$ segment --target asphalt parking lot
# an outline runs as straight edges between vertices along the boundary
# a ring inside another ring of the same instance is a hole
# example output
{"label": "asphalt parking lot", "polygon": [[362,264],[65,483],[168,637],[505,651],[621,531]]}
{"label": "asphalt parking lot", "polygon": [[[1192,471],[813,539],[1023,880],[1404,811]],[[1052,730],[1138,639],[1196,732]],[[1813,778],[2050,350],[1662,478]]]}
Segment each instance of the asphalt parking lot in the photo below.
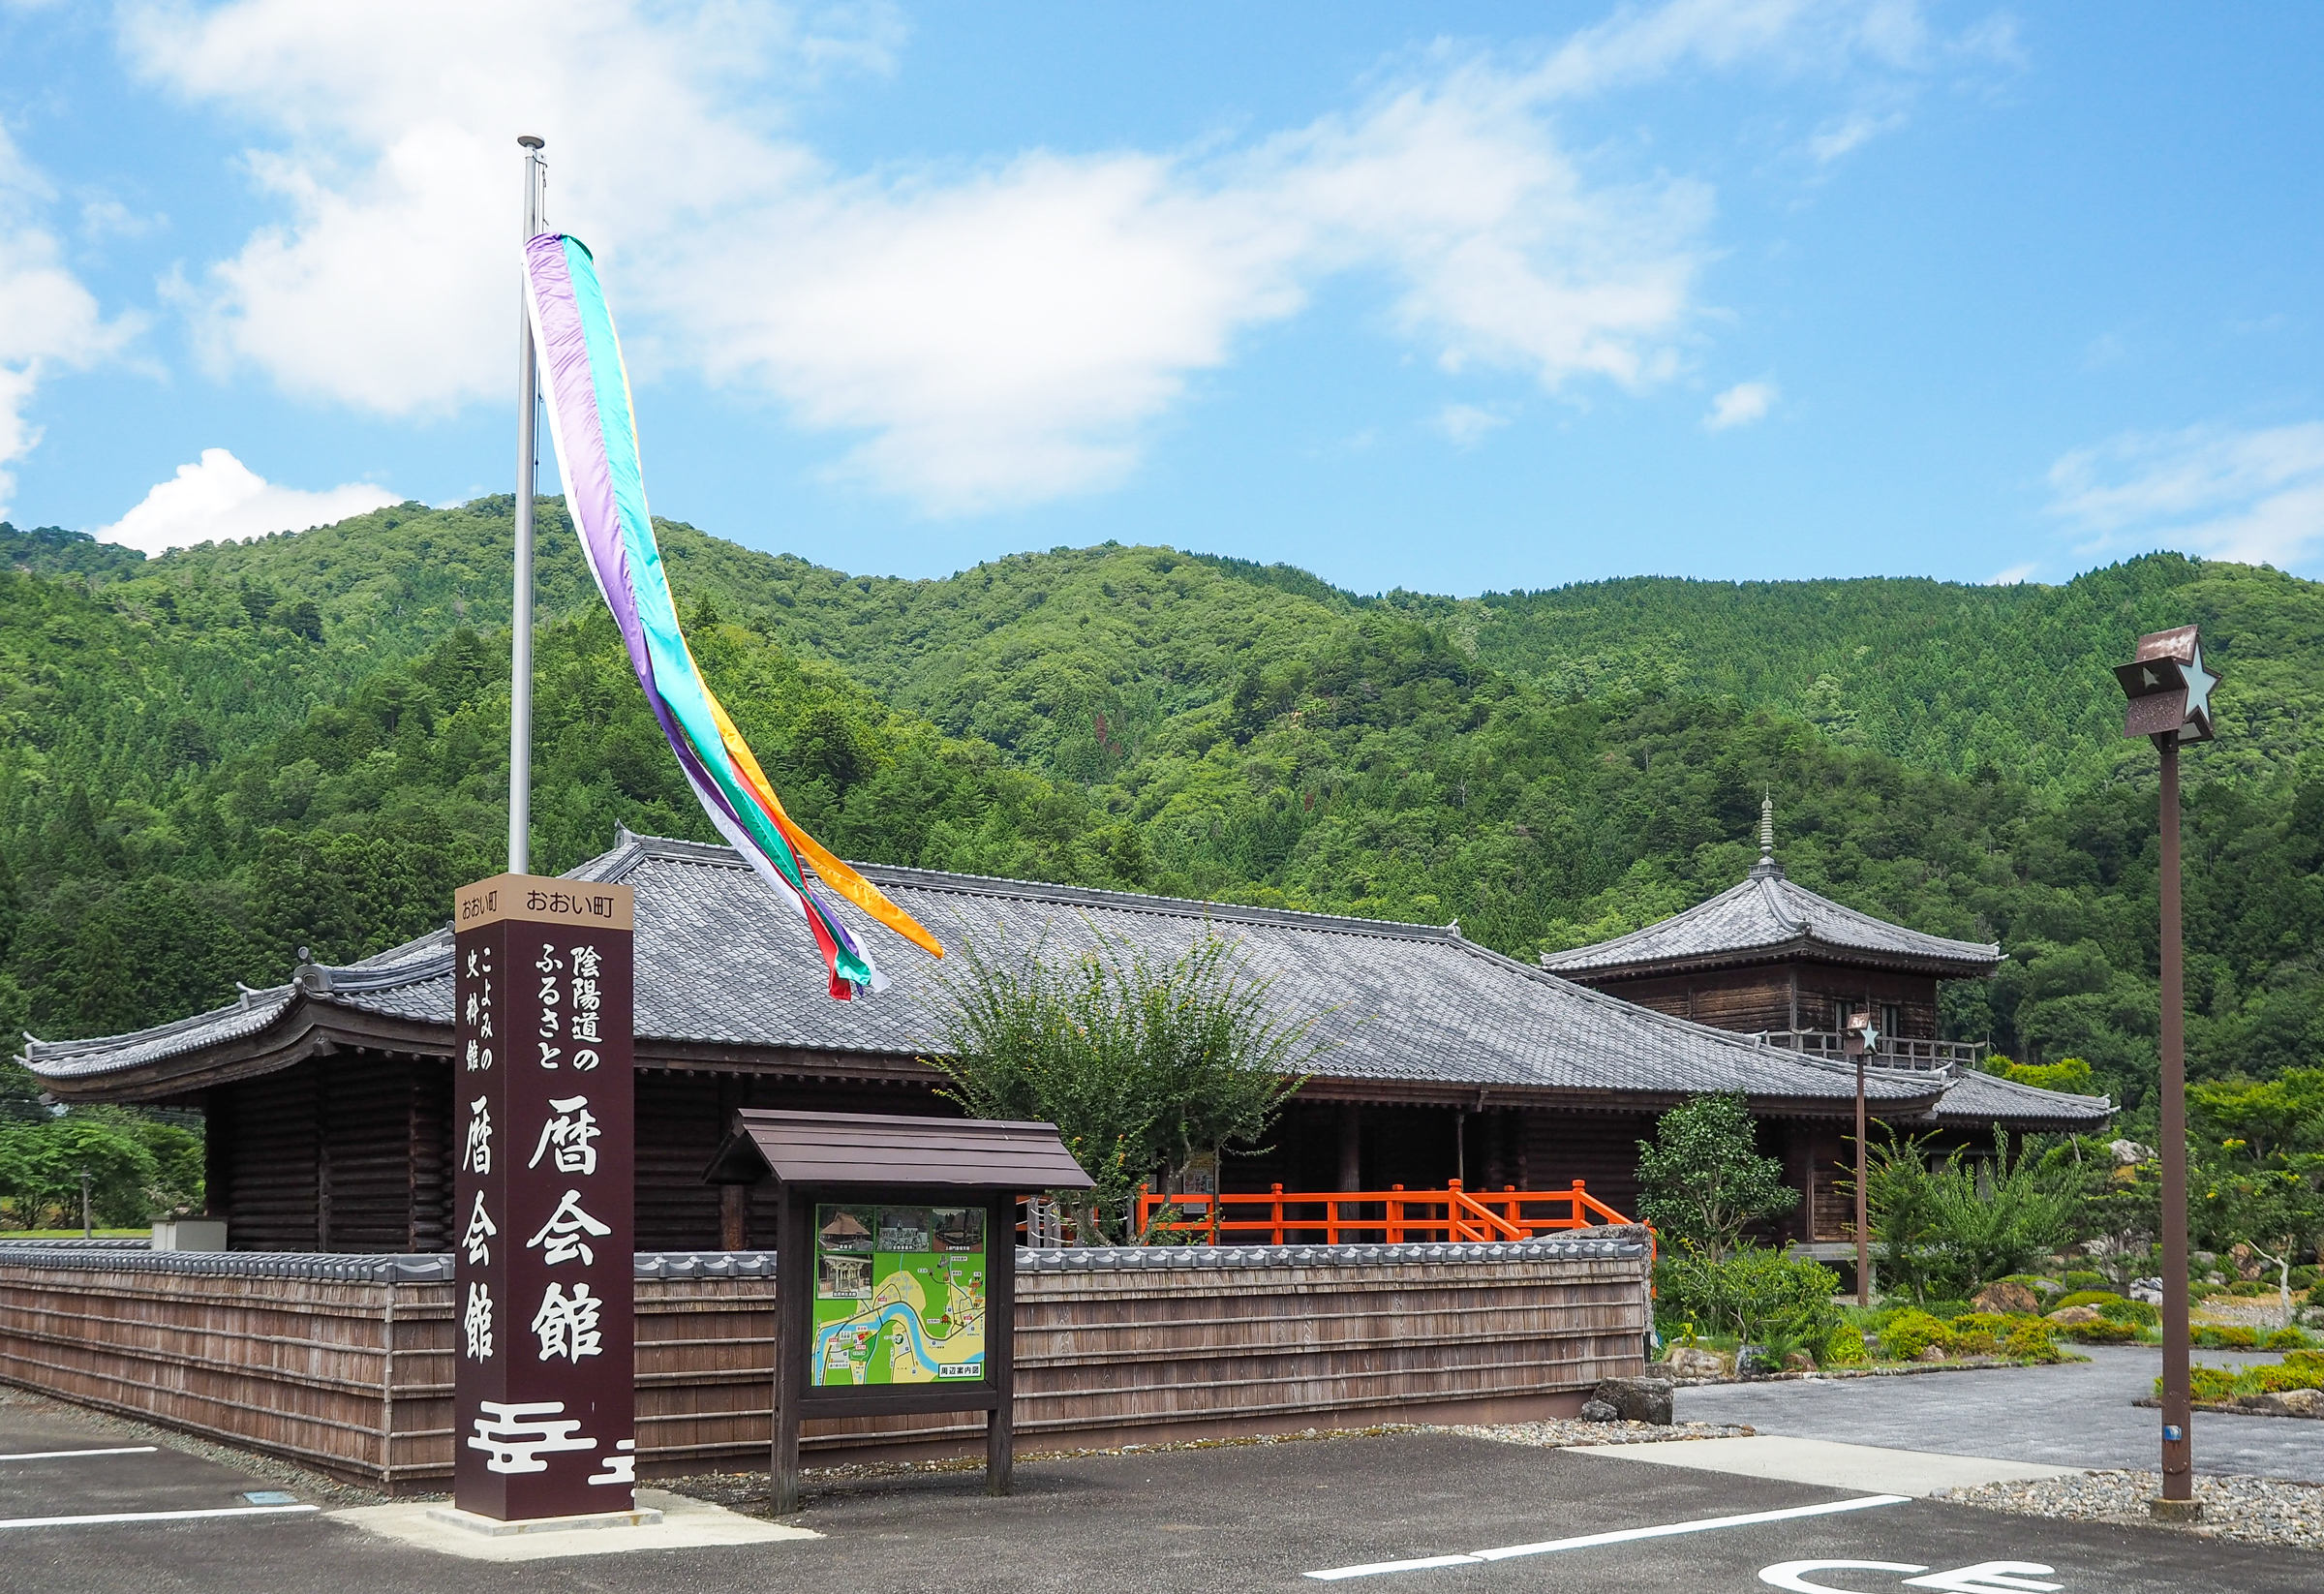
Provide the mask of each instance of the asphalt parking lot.
{"label": "asphalt parking lot", "polygon": [[[2050,1366],[1895,1377],[1761,1382],[1688,1388],[1677,1392],[1676,1416],[1687,1421],[1746,1424],[1760,1431],[1878,1446],[1960,1453],[2086,1468],[2155,1468],[2159,1452],[2159,1413],[2129,1403],[2150,1392],[2161,1366],[2158,1346],[2081,1347],[2088,1360]],[[2324,1422],[2197,1412],[2192,1428],[2196,1470],[2324,1483]],[[2224,1365],[2280,1358],[2197,1350],[2196,1363]]]}
{"label": "asphalt parking lot", "polygon": [[60,1594],[131,1589],[255,1594],[439,1594],[536,1589],[690,1594],[717,1587],[843,1587],[851,1593],[1114,1588],[1166,1593],[1331,1585],[1422,1594],[1504,1590],[2314,1590],[2321,1567],[2313,1553],[2254,1548],[2137,1528],[2053,1523],[1931,1501],[1738,1477],[1438,1434],[1415,1433],[1024,1462],[1013,1498],[988,1500],[975,1474],[927,1474],[811,1487],[800,1521],[823,1536],[782,1543],[492,1564],[462,1560],[371,1535],[321,1510],[253,1514],[249,1496],[283,1486],[168,1447],[145,1451],[55,1406],[28,1414],[0,1407],[0,1521],[45,1523],[0,1527],[0,1589]]}

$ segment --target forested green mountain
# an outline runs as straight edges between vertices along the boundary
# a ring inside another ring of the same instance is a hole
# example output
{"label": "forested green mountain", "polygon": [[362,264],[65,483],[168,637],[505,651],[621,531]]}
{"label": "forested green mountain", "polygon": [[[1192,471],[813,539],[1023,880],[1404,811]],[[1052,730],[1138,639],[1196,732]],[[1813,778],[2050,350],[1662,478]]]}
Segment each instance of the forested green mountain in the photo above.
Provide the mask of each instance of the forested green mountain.
{"label": "forested green mountain", "polygon": [[[1517,957],[1622,932],[1726,888],[1746,869],[1761,787],[1773,790],[1786,867],[1816,890],[1937,933],[2002,938],[2013,957],[1999,981],[1951,993],[1951,1026],[2023,1058],[2081,1056],[2133,1098],[2155,1067],[2153,753],[2122,740],[2111,664],[2140,631],[2196,619],[2224,673],[2220,743],[2188,758],[2190,1039],[2197,1072],[2271,1074],[2324,1051],[2324,755],[2303,742],[2324,677],[2324,588],[2269,570],[2155,556],[2049,587],[1970,588],[1915,580],[1730,584],[1641,579],[1473,599],[1348,594],[1287,567],[1119,545],[1009,557],[936,582],[855,577],[663,523],[659,531],[696,650],[800,819],[839,850],[862,858],[1445,923]],[[335,960],[381,948],[440,921],[452,885],[497,868],[505,793],[507,499],[436,511],[411,504],[308,533],[136,562],[64,533],[0,531],[0,1022],[59,1037],[141,1026],[285,976],[298,943]],[[709,838],[621,657],[556,503],[543,501],[535,866],[561,870],[604,847],[615,825]]]}

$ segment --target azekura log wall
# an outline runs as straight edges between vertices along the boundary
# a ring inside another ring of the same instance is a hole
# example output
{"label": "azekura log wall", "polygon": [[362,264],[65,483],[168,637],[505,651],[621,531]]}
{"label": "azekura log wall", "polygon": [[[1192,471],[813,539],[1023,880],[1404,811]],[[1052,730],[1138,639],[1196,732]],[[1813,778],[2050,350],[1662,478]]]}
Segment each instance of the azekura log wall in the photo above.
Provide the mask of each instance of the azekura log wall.
{"label": "azekura log wall", "polygon": [[[1643,1231],[1623,1226],[1508,1244],[1137,1248],[1019,1252],[1017,1420],[1026,1451],[1393,1422],[1502,1422],[1573,1415],[1600,1378],[1638,1374],[1649,1322]],[[0,1380],[293,1460],[394,1493],[448,1487],[454,1313],[448,1256],[152,1253],[139,1248],[0,1244]],[[637,1409],[642,1476],[764,1466],[770,1442],[775,1283],[772,1252],[640,1254],[637,1260]],[[946,1455],[982,1445],[981,1418],[938,1416],[831,1421],[810,1425],[805,1445],[815,1461]]]}

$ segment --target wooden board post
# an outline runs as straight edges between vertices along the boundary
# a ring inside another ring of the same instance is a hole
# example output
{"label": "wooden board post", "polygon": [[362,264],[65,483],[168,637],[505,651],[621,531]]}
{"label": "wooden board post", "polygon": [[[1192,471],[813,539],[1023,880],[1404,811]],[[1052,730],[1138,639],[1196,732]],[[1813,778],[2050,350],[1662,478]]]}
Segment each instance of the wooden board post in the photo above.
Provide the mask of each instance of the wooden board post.
{"label": "wooden board post", "polygon": [[737,1185],[772,1176],[779,1185],[778,1312],[770,1481],[774,1515],[797,1512],[802,1425],[817,1418],[984,1411],[989,1493],[1009,1493],[1014,1462],[1015,1230],[1019,1190],[1089,1187],[1052,1125],[877,1116],[743,1110],[705,1176],[708,1182]]}
{"label": "wooden board post", "polygon": [[455,1254],[454,1505],[461,1511],[504,1521],[625,1513],[634,1509],[633,891],[626,885],[505,874],[459,890],[455,909],[455,1204],[450,1233]]}

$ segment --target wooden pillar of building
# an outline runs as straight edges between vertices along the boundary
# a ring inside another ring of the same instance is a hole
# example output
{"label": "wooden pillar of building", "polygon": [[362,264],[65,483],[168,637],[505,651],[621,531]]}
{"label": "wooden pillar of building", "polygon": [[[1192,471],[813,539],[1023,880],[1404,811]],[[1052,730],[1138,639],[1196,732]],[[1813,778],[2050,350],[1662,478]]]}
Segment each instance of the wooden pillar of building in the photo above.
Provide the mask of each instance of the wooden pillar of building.
{"label": "wooden pillar of building", "polygon": [[[720,1248],[730,1252],[749,1249],[749,1186],[738,1184],[719,1185]],[[731,1074],[720,1075],[719,1086],[719,1121],[721,1131],[733,1119],[736,1110],[746,1104],[746,1082]]]}
{"label": "wooden pillar of building", "polygon": [[1339,1115],[1338,1159],[1338,1190],[1353,1191],[1361,1189],[1361,1125],[1360,1105],[1352,1101],[1340,1104]]}
{"label": "wooden pillar of building", "polygon": [[231,1154],[234,1127],[231,1115],[231,1087],[218,1086],[203,1091],[204,1136],[204,1215],[212,1218],[230,1219]]}

